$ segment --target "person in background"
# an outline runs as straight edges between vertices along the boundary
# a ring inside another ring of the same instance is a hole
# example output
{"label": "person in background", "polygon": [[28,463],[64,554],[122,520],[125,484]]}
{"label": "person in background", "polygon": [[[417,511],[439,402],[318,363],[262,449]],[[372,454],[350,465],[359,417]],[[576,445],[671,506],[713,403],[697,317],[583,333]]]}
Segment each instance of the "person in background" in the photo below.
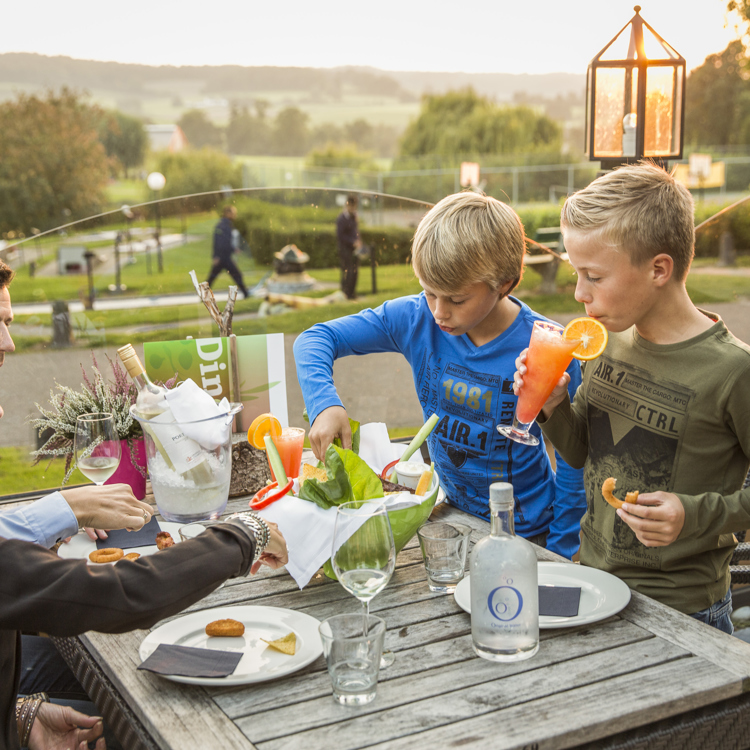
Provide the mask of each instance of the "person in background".
{"label": "person in background", "polygon": [[239,244],[234,237],[234,221],[237,215],[236,207],[228,205],[223,208],[221,220],[216,224],[213,235],[212,266],[207,280],[209,288],[222,270],[226,270],[242,293],[245,299],[248,295],[248,291],[241,272],[232,256],[239,251]]}
{"label": "person in background", "polygon": [[[572,469],[560,459],[554,472],[544,444],[525,446],[499,435],[495,425],[511,419],[516,400],[512,390],[516,356],[528,344],[534,321],[545,319],[510,294],[521,279],[526,239],[520,219],[509,206],[480,193],[466,192],[445,197],[423,217],[414,237],[411,263],[424,292],[388,301],[378,308],[313,326],[298,337],[293,345],[298,377],[311,425],[309,440],[315,455],[322,461],[328,446],[339,437],[344,448],[351,448],[351,433],[347,413],[333,383],[333,363],[341,357],[381,352],[400,352],[410,365],[425,421],[435,412],[440,420],[428,439],[429,452],[451,505],[488,520],[489,485],[500,480],[513,483],[516,500],[515,529],[518,534],[569,559],[578,551],[580,522],[586,506],[581,471]],[[568,369],[572,394],[580,381],[580,366],[573,360]],[[531,431],[539,437],[540,430],[535,424]]]}
{"label": "person in background", "polygon": [[362,246],[359,234],[357,212],[358,201],[356,195],[349,195],[347,199],[343,210],[336,219],[336,232],[340,264],[342,274],[341,281],[341,288],[348,299],[356,299],[356,292],[358,273],[358,259],[355,251]]}

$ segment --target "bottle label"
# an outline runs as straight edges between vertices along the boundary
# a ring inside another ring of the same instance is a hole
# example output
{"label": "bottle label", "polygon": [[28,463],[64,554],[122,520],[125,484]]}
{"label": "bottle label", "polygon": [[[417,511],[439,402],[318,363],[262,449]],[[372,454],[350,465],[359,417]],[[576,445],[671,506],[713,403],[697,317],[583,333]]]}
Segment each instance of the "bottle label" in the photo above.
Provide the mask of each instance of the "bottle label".
{"label": "bottle label", "polygon": [[167,454],[177,472],[183,474],[203,463],[206,459],[206,455],[197,442],[187,437],[175,421],[169,410],[157,416],[151,417],[150,426]]}
{"label": "bottle label", "polygon": [[493,618],[502,622],[510,622],[516,619],[521,613],[523,609],[523,597],[520,591],[514,587],[509,585],[503,585],[495,588],[491,590],[488,596],[487,603],[489,611]]}

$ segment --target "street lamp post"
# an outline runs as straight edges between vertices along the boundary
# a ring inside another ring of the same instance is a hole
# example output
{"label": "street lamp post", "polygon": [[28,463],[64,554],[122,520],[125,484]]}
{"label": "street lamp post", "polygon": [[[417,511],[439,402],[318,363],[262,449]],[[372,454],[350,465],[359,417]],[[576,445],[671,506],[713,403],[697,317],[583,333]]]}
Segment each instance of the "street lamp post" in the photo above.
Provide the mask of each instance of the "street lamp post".
{"label": "street lamp post", "polygon": [[161,241],[161,232],[160,203],[158,199],[158,192],[163,189],[166,183],[166,178],[161,172],[153,172],[148,175],[147,180],[148,187],[152,190],[156,198],[155,206],[156,224],[156,230],[155,235],[157,251],[158,272],[163,273],[163,263]]}
{"label": "street lamp post", "polygon": [[121,208],[121,210],[126,220],[126,238],[128,245],[128,263],[131,264],[135,263],[133,252],[131,226],[135,215],[129,205],[124,204]]}
{"label": "street lamp post", "polygon": [[591,161],[600,161],[603,170],[611,169],[618,165],[637,162],[645,157],[663,164],[669,159],[677,160],[682,158],[683,145],[686,61],[640,15],[641,6],[634,6],[635,15],[589,64],[587,78],[586,123],[586,151]]}

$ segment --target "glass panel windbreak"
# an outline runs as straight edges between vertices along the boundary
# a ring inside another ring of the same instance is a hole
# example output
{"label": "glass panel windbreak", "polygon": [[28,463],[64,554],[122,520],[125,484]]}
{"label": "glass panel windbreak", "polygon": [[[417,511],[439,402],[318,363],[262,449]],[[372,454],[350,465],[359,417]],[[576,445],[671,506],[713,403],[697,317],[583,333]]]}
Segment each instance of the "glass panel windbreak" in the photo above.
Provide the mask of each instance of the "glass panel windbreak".
{"label": "glass panel windbreak", "polygon": [[[17,351],[7,354],[0,376],[0,403],[5,412],[0,425],[0,458],[4,465],[2,495],[61,487],[65,459],[44,460],[34,468],[32,454],[52,433],[40,437],[29,422],[50,406],[50,392],[60,393],[57,384],[83,392],[84,375],[93,383],[95,362],[105,381],[112,382],[117,348],[131,342],[141,354],[143,342],[217,337],[219,329],[196,293],[188,272],[195,270],[199,282],[206,279],[211,268],[213,232],[225,206],[236,207],[236,262],[251,294],[246,300],[239,295],[234,309],[233,330],[237,335],[285,333],[288,341],[315,322],[345,315],[421,289],[409,265],[412,236],[429,204],[387,195],[359,192],[359,229],[369,254],[360,259],[357,302],[337,296],[341,282],[335,223],[349,190],[257,189],[211,193],[131,206],[128,217],[121,209],[21,240],[4,251],[4,258],[17,273],[9,287],[15,320],[11,328]],[[422,423],[421,409],[407,368],[402,368],[410,390],[367,400],[364,394],[351,404],[353,418],[418,429]],[[279,255],[292,244],[309,259],[299,268],[284,267],[276,292],[315,301],[326,297],[326,304],[292,307],[267,294],[269,281],[281,272]],[[289,344],[286,348],[286,380],[290,424],[302,424],[302,405]],[[228,286],[235,283],[224,270],[213,284],[220,312],[224,309]],[[74,472],[69,485],[88,481]],[[296,270],[290,287],[283,275]],[[376,400],[378,414],[371,412]]]}

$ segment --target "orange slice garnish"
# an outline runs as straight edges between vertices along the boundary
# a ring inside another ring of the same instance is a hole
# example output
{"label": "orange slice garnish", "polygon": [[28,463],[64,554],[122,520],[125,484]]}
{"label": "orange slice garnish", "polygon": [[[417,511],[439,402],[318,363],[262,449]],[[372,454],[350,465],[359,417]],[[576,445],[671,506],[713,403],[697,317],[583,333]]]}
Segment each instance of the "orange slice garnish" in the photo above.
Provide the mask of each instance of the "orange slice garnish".
{"label": "orange slice garnish", "polygon": [[248,430],[248,443],[257,449],[266,450],[264,439],[268,434],[272,437],[280,437],[282,430],[281,424],[278,419],[270,413],[265,413],[256,417],[251,424]]}
{"label": "orange slice garnish", "polygon": [[587,317],[573,319],[565,328],[562,337],[567,340],[579,339],[581,343],[571,355],[576,359],[584,361],[593,360],[602,354],[606,347],[608,339],[607,329],[597,320]]}

